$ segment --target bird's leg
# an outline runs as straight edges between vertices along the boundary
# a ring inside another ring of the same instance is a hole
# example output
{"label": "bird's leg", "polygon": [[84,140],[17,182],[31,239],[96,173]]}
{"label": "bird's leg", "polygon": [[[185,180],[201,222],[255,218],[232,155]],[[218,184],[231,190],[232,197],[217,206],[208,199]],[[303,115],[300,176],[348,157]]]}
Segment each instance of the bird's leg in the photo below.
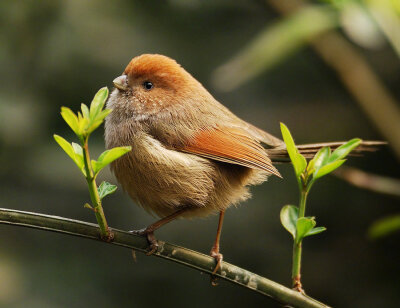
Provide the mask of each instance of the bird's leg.
{"label": "bird's leg", "polygon": [[[216,275],[215,274],[221,266],[222,258],[223,260],[223,255],[219,252],[220,244],[220,239],[223,222],[225,211],[225,210],[220,211],[220,212],[216,238],[213,246],[211,250],[210,254],[216,261],[216,266],[213,271],[212,275]],[[212,278],[212,283],[215,284],[215,280],[216,279]]]}
{"label": "bird's leg", "polygon": [[145,228],[140,230],[136,230],[130,231],[132,233],[138,235],[146,236],[147,239],[149,244],[149,250],[146,254],[147,256],[151,255],[156,252],[158,248],[158,244],[156,239],[154,235],[154,232],[162,226],[170,222],[175,219],[183,213],[190,209],[189,207],[185,207],[159,220]]}

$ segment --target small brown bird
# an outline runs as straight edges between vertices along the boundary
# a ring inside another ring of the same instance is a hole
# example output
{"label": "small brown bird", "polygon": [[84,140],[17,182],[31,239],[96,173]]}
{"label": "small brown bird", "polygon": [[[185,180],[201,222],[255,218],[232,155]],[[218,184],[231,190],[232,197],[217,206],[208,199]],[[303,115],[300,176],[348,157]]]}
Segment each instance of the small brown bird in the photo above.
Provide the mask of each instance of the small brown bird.
{"label": "small brown bird", "polygon": [[[106,148],[131,145],[134,150],[112,163],[112,169],[118,180],[134,201],[147,211],[160,216],[160,220],[135,233],[147,236],[150,246],[149,255],[157,250],[157,242],[153,234],[156,229],[178,217],[200,217],[220,212],[219,223],[215,242],[210,252],[217,262],[214,273],[219,269],[222,258],[219,249],[219,242],[225,210],[230,206],[250,198],[248,186],[263,183],[270,174],[280,177],[278,170],[272,165],[272,161],[287,161],[287,153],[283,141],[240,119],[220,103],[193,77],[171,58],[155,54],[145,54],[132,59],[122,74],[113,81],[115,87],[106,106],[114,111],[106,118],[105,129]],[[310,157],[323,146],[338,147],[342,142],[337,143],[317,144],[299,146],[299,151]],[[369,143],[363,143],[364,148],[368,148]]]}

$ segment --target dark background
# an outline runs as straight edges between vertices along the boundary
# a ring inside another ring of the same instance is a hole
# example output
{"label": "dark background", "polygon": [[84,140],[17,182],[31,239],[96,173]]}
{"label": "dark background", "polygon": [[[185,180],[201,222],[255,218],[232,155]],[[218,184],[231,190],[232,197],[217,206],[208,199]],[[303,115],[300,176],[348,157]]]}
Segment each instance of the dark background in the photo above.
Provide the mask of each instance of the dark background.
{"label": "dark background", "polygon": [[[59,114],[61,105],[77,110],[81,102],[89,103],[97,90],[104,86],[112,87],[112,80],[120,74],[132,57],[145,53],[161,53],[174,58],[199,80],[221,102],[242,118],[279,136],[279,121],[287,124],[298,143],[341,140],[357,137],[365,139],[385,139],[365,115],[334,73],[307,46],[278,65],[231,92],[216,90],[211,81],[212,71],[235,54],[266,26],[280,17],[263,1],[87,1],[1,1],[0,10],[0,206],[61,216],[94,222],[94,214],[82,206],[89,199],[84,180],[78,170],[53,140],[53,132],[73,141],[74,137]],[[135,264],[129,250],[78,238],[18,227],[0,225],[0,307],[244,307],[277,307],[275,302],[246,289],[221,281],[219,287],[210,287],[208,276],[176,264],[140,254]],[[378,218],[399,212],[399,200],[357,188],[329,175],[314,186],[309,199],[307,214],[317,217],[318,224],[327,227],[328,231],[304,241],[303,280],[306,291],[312,296],[335,307],[397,307],[400,302],[399,232],[373,242],[367,238],[368,227]],[[279,170],[285,179],[272,178],[266,183],[253,189],[253,198],[240,206],[227,211],[221,245],[225,260],[290,287],[292,240],[280,224],[279,213],[283,205],[298,203],[297,185],[290,165],[280,165]],[[217,216],[204,219],[172,222],[156,234],[161,239],[205,253],[210,251],[217,225]],[[141,228],[155,220],[136,205],[119,189],[103,203],[110,226],[127,230]],[[400,61],[388,44],[376,50],[359,49],[394,96],[400,98]],[[398,177],[400,170],[398,160],[389,147],[375,153],[351,159],[345,164],[385,176]],[[90,145],[96,156],[105,148],[100,128],[93,134]],[[116,184],[115,179],[107,169],[100,177]]]}

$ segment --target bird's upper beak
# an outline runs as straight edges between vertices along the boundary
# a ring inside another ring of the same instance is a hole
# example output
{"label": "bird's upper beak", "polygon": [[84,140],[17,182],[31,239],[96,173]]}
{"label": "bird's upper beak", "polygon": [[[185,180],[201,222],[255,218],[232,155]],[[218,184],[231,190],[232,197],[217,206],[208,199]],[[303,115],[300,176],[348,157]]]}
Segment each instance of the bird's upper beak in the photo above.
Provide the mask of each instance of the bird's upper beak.
{"label": "bird's upper beak", "polygon": [[124,91],[128,90],[127,79],[127,75],[121,75],[113,80],[113,82],[114,86],[120,90]]}

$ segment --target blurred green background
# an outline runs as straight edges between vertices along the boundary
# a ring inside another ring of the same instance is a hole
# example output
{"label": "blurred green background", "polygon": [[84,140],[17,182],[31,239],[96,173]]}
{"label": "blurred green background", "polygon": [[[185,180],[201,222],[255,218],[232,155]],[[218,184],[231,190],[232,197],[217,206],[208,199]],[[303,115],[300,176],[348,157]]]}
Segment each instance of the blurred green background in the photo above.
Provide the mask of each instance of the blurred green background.
{"label": "blurred green background", "polygon": [[[298,143],[345,140],[355,137],[396,141],[398,123],[391,118],[376,120],[373,113],[368,113],[331,68],[307,42],[323,42],[325,31],[335,31],[363,60],[395,101],[400,99],[399,22],[400,10],[398,0],[372,1],[314,1],[311,10],[294,18],[281,16],[273,4],[292,1],[226,1],[175,0],[165,1],[53,1],[4,1],[0,2],[0,207],[38,212],[95,222],[93,213],[82,206],[90,199],[80,172],[52,139],[53,132],[70,139],[74,138],[59,114],[61,105],[77,110],[81,102],[89,103],[97,90],[104,86],[112,87],[112,80],[120,74],[132,57],[145,53],[161,53],[174,58],[199,80],[221,102],[242,118],[278,136],[280,121],[287,124]],[[208,276],[169,262],[139,254],[135,264],[129,250],[78,238],[18,227],[0,225],[0,307],[261,307],[276,307],[277,303],[243,288],[221,281],[219,287],[211,287]],[[329,229],[321,235],[305,239],[302,278],[307,293],[321,301],[336,307],[398,307],[400,300],[400,236],[399,231],[375,241],[367,239],[367,229],[376,219],[399,213],[399,198],[356,188],[331,175],[320,181],[312,190],[306,214],[316,216],[319,224]],[[286,285],[290,285],[292,243],[289,234],[280,226],[279,213],[283,204],[296,204],[298,196],[296,182],[290,165],[279,165],[279,169],[285,179],[272,178],[266,183],[253,189],[253,198],[240,206],[227,211],[221,243],[225,260]],[[178,220],[156,233],[160,239],[206,253],[210,251],[217,225],[217,217],[188,221]],[[120,190],[103,202],[110,226],[127,230],[142,228],[154,220]],[[391,146],[380,151],[351,159],[345,164],[365,171],[395,178],[399,176],[399,158]],[[92,151],[96,156],[105,148],[101,128],[91,138]],[[376,115],[386,108],[379,96],[374,97]],[[115,183],[115,179],[107,169],[99,178]],[[392,110],[389,114],[395,118],[399,105],[395,104]],[[379,123],[383,123],[390,129],[382,130]],[[363,82],[356,74],[352,80]]]}

